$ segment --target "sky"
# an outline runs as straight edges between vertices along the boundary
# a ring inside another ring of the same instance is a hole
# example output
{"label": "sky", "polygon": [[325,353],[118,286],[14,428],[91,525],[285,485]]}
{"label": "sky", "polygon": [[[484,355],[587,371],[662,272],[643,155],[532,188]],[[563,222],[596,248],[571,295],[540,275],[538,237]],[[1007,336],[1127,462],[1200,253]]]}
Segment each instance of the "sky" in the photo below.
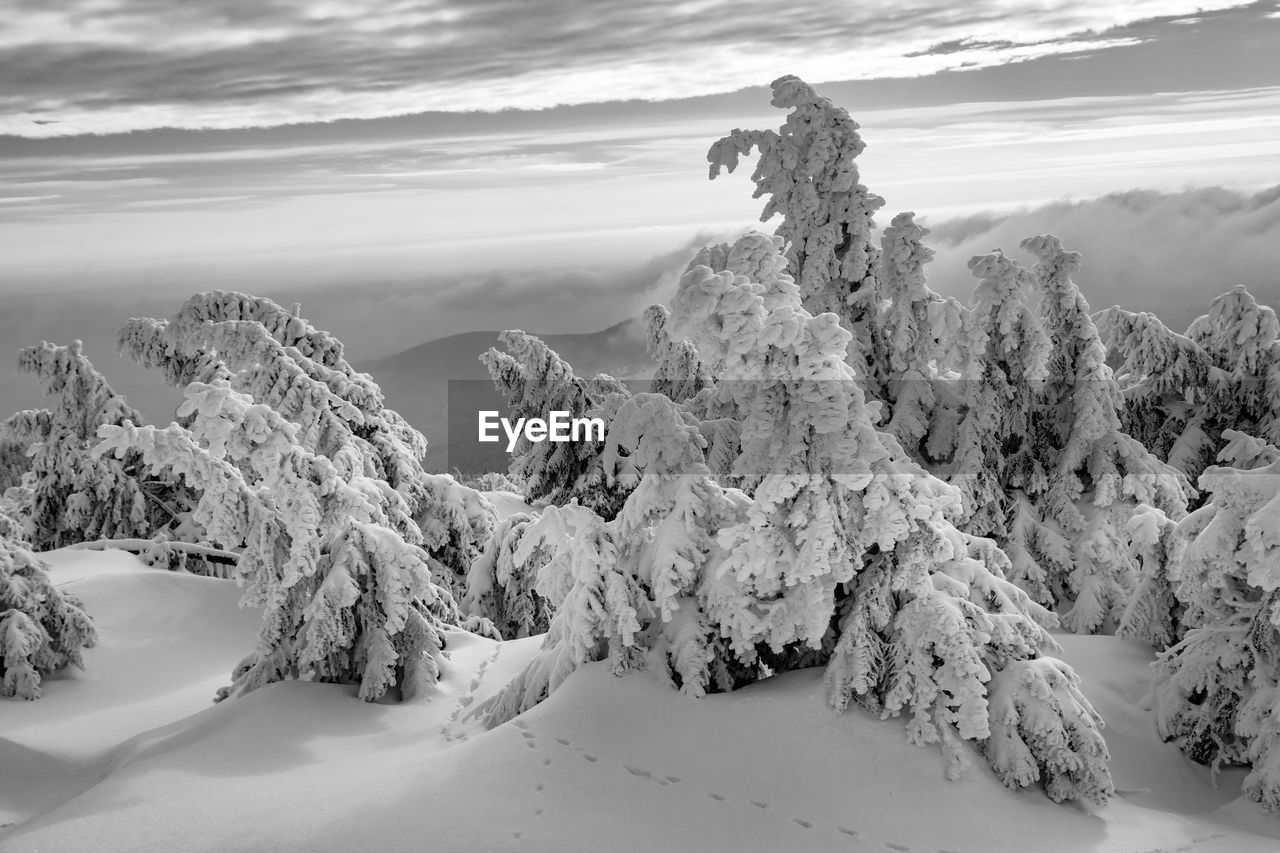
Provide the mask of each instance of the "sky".
{"label": "sky", "polygon": [[[706,150],[734,127],[777,127],[784,114],[770,107],[767,84],[780,74],[798,74],[855,116],[868,147],[859,160],[864,183],[887,200],[882,225],[899,210],[914,210],[936,230],[935,287],[966,294],[965,252],[1015,246],[1033,228],[1059,228],[1086,256],[1080,282],[1093,302],[1172,312],[1176,322],[1232,283],[1274,289],[1280,264],[1280,205],[1270,188],[1280,183],[1280,3],[1035,0],[807,2],[626,0],[6,0],[0,20],[0,349],[82,336],[95,360],[109,361],[111,331],[135,311],[168,315],[195,289],[236,289],[303,303],[305,313],[347,341],[355,358],[372,359],[454,331],[513,326],[544,332],[591,331],[633,315],[668,292],[693,247],[751,226],[761,208],[745,173],[707,180]],[[0,366],[0,409],[20,384]]]}

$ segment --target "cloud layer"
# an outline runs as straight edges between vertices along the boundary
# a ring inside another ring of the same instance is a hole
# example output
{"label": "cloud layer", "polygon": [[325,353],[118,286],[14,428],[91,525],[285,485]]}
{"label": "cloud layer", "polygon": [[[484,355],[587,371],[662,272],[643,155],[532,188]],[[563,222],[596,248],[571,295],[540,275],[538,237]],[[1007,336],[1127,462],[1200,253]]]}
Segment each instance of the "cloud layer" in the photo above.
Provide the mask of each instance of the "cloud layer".
{"label": "cloud layer", "polygon": [[1028,265],[1034,262],[1016,247],[1024,237],[1048,233],[1058,234],[1068,248],[1084,253],[1082,270],[1074,277],[1095,311],[1117,304],[1130,309],[1156,312],[1169,327],[1180,331],[1205,310],[1213,297],[1243,283],[1259,301],[1280,308],[1280,185],[1251,195],[1215,187],[1170,194],[1135,190],[1080,202],[1060,202],[1005,214],[983,214],[941,222],[928,239],[938,254],[930,267],[931,285],[942,292],[967,300],[975,284],[964,264],[970,256],[999,248]]}
{"label": "cloud layer", "polygon": [[527,109],[626,99],[664,99],[731,91],[790,72],[817,81],[915,76],[952,68],[972,68],[1136,42],[1141,36],[1114,29],[1158,16],[1166,19],[1247,5],[1229,0],[1138,0],[1082,4],[1068,0],[981,0],[959,6],[939,0],[792,3],[782,10],[774,0],[613,0],[528,2],[520,0],[201,0],[13,0],[0,33],[0,133],[29,136],[124,132],[157,127],[230,128],[440,111]]}

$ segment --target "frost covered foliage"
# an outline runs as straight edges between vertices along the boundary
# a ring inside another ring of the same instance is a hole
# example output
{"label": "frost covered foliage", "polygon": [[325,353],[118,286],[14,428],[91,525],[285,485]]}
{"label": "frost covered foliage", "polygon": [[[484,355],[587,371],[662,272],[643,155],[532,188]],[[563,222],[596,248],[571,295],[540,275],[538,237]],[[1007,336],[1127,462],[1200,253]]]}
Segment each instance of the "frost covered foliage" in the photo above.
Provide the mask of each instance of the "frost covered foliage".
{"label": "frost covered foliage", "polygon": [[501,521],[494,530],[481,555],[472,562],[467,577],[460,609],[468,616],[487,620],[501,639],[516,639],[545,633],[550,625],[551,609],[549,602],[536,589],[538,570],[546,560],[537,548],[520,548],[526,531],[537,516],[518,512]]}
{"label": "frost covered foliage", "polygon": [[454,599],[460,600],[466,588],[466,579],[470,566],[485,548],[497,522],[497,514],[492,504],[477,490],[461,484],[445,473],[422,476],[425,497],[433,512],[419,515],[418,520],[423,538],[422,545],[439,565],[437,581],[447,585]]}
{"label": "frost covered foliage", "polygon": [[26,537],[38,552],[102,538],[147,537],[173,520],[172,510],[164,509],[171,488],[162,481],[147,481],[142,477],[136,453],[117,459],[100,459],[90,454],[99,426],[145,422],[141,414],[115,393],[83,353],[79,340],[66,347],[46,343],[20,350],[18,367],[38,378],[49,409],[20,411],[0,424],[0,437],[30,447],[30,469],[18,513],[24,518]]}
{"label": "frost covered foliage", "polygon": [[0,530],[0,696],[33,700],[41,697],[41,677],[71,665],[83,668],[82,649],[94,646],[96,635],[92,622],[77,599],[54,586],[47,573],[47,566],[34,555],[26,543],[5,535]]}
{"label": "frost covered foliage", "polygon": [[1248,470],[1223,466],[1210,467],[1200,477],[1199,486],[1208,496],[1208,502],[1179,523],[1178,535],[1186,540],[1176,576],[1178,597],[1186,604],[1184,637],[1157,661],[1155,692],[1158,730],[1166,740],[1175,740],[1193,760],[1214,766],[1239,764],[1252,766],[1244,784],[1244,793],[1273,813],[1280,810],[1280,614],[1280,460]]}
{"label": "frost covered foliage", "polygon": [[[1093,632],[1116,625],[1139,571],[1127,526],[1139,506],[1147,504],[1176,521],[1185,514],[1184,478],[1120,429],[1121,394],[1105,361],[1106,352],[1088,306],[1070,276],[1080,268],[1080,253],[1066,251],[1055,235],[1030,237],[1020,245],[1039,259],[1033,272],[1039,284],[1042,322],[1052,344],[1043,383],[1038,384],[1029,435],[1034,457],[1028,471],[1016,472],[1011,485],[1020,488],[1028,500],[1019,501],[1012,548],[1022,559],[1015,577],[1043,603],[1058,608],[1066,625],[1076,632]],[[1142,558],[1146,572],[1159,572],[1160,549],[1145,548]]]}
{"label": "frost covered foliage", "polygon": [[382,391],[369,375],[358,372],[345,360],[343,343],[301,317],[299,305],[287,310],[271,300],[234,292],[213,291],[193,295],[170,320],[133,319],[120,331],[120,349],[142,364],[162,371],[168,381],[180,387],[224,383],[271,409],[292,425],[300,447],[362,477],[383,481],[398,493],[408,507],[405,523],[393,516],[393,527],[405,538],[426,537],[418,543],[449,567],[451,577],[464,575],[471,556],[478,552],[492,524],[492,511],[478,495],[460,487],[446,475],[428,476],[421,467],[427,445],[425,437],[394,411],[385,407]]}
{"label": "frost covered foliage", "polygon": [[227,379],[189,385],[178,413],[189,426],[102,426],[96,454],[139,455],[150,470],[184,479],[201,493],[193,517],[214,544],[229,550],[241,549],[236,574],[246,586],[243,603],[265,609],[256,648],[234,670],[231,685],[220,690],[217,698],[238,696],[277,680],[296,679],[359,684],[359,698],[374,701],[396,686],[406,698],[437,677],[442,624],[456,622],[456,610],[448,592],[433,581],[432,570],[444,571],[419,545],[424,541],[405,496],[385,480],[370,474],[367,460],[356,453],[337,453],[333,459],[307,448],[301,426],[233,388]]}
{"label": "frost covered foliage", "polygon": [[[910,211],[896,215],[881,238],[879,285],[882,307],[874,322],[872,339],[873,365],[881,370],[879,379],[888,413],[884,428],[915,458],[943,459],[951,454],[961,401],[952,390],[953,384],[938,381],[945,371],[956,364],[956,342],[960,335],[965,309],[954,299],[942,297],[928,287],[926,266],[935,253],[922,242],[930,230],[916,223]],[[929,448],[923,447],[928,436]]]}
{"label": "frost covered foliage", "polygon": [[715,532],[736,516],[746,497],[716,485],[702,460],[703,444],[694,419],[662,395],[647,393],[634,396],[621,406],[607,434],[605,457],[610,468],[624,477],[640,476],[617,517],[609,522],[582,506],[549,507],[524,527],[514,560],[525,563],[535,548],[549,557],[538,573],[536,590],[555,610],[540,653],[495,699],[487,714],[491,724],[502,723],[543,700],[583,663],[607,659],[615,675],[649,665],[695,697],[704,694],[713,683],[722,691],[734,686],[727,644],[717,633],[708,609],[708,560],[715,550]]}
{"label": "frost covered foliage", "polygon": [[[4,438],[0,436],[0,496],[10,488],[19,486],[25,473],[30,469],[30,461],[26,454],[27,442]],[[0,426],[0,435],[4,432],[4,428]]]}
{"label": "frost covered foliage", "polygon": [[1006,785],[1019,786],[1043,780],[1051,797],[1103,803],[1112,793],[1099,719],[1079,692],[1069,667],[1038,656],[1054,644],[1046,629],[1053,617],[1003,576],[1009,562],[990,541],[964,535],[948,519],[960,512],[960,493],[910,461],[892,436],[878,432],[845,354],[851,336],[831,313],[814,316],[802,307],[795,287],[772,290],[729,272],[698,265],[684,275],[671,309],[676,331],[692,341],[721,380],[713,393],[730,396],[741,423],[741,450],[733,466],[745,490],[718,485],[703,461],[706,444],[695,418],[657,395],[639,395],[619,409],[605,454],[606,471],[640,478],[618,516],[610,523],[575,505],[545,515],[525,532],[524,542],[539,541],[555,553],[539,575],[538,588],[557,608],[541,655],[495,700],[490,719],[503,720],[538,702],[582,662],[605,659],[618,674],[644,665],[667,674],[689,695],[734,687],[767,673],[826,663],[828,701],[841,710],[852,702],[889,716],[910,713],[909,740],[942,747],[952,776],[965,766],[964,740],[977,741]]}
{"label": "frost covered foliage", "polygon": [[998,250],[969,259],[968,267],[979,282],[974,291],[966,336],[966,348],[970,355],[965,374],[965,415],[959,427],[950,480],[962,490],[966,530],[977,536],[990,536],[1002,541],[1010,539],[1009,521],[1015,490],[1044,483],[1044,472],[1032,443],[1031,426],[1037,391],[1047,377],[1047,364],[1052,345],[1031,303],[1035,281],[1034,275]]}
{"label": "frost covered foliage", "polygon": [[1158,509],[1141,503],[1135,510],[1126,527],[1132,556],[1139,564],[1138,581],[1128,600],[1116,631],[1118,636],[1144,640],[1162,651],[1182,637],[1182,615],[1185,607],[1177,597],[1172,571],[1177,562],[1181,541],[1177,535],[1177,524]]}
{"label": "frost covered foliage", "polygon": [[779,130],[747,131],[737,129],[713,144],[709,152],[710,176],[715,179],[723,168],[733,173],[742,157],[756,150],[760,154],[752,178],[756,188],[753,197],[769,197],[760,218],[762,222],[780,214],[783,219],[776,232],[787,243],[787,258],[805,308],[815,315],[832,311],[854,336],[849,356],[862,377],[872,378],[867,372],[869,321],[877,309],[876,274],[879,250],[874,241],[874,214],[885,202],[861,184],[856,159],[865,147],[856,121],[797,77],[788,75],[773,81],[771,105],[790,111]]}
{"label": "frost covered foliage", "polygon": [[[571,418],[600,416],[610,423],[612,412],[630,395],[622,383],[602,373],[589,380],[576,376],[569,364],[537,337],[516,329],[500,333],[499,342],[505,352],[492,348],[481,356],[499,392],[508,401],[512,423],[518,418],[547,418],[551,411],[567,411]],[[561,506],[572,499],[611,519],[627,496],[605,480],[597,461],[602,448],[597,442],[531,442],[522,434],[513,452],[509,477],[524,484],[524,497],[529,503],[544,502]]]}
{"label": "frost covered foliage", "polygon": [[1280,324],[1273,309],[1258,304],[1243,286],[1238,286],[1212,300],[1209,312],[1196,319],[1182,336],[1171,331],[1151,314],[1130,312],[1115,306],[1101,313],[1098,321],[1108,348],[1120,365],[1116,373],[1125,397],[1124,428],[1158,456],[1194,480],[1215,458],[1225,429],[1238,429],[1274,442],[1280,441]]}
{"label": "frost covered foliage", "polygon": [[650,385],[650,391],[661,394],[676,402],[682,402],[694,397],[705,388],[714,384],[707,370],[698,357],[696,349],[689,341],[683,339],[675,340],[667,332],[668,310],[662,305],[652,305],[643,314],[646,330],[646,345],[648,353],[655,363],[656,369]]}

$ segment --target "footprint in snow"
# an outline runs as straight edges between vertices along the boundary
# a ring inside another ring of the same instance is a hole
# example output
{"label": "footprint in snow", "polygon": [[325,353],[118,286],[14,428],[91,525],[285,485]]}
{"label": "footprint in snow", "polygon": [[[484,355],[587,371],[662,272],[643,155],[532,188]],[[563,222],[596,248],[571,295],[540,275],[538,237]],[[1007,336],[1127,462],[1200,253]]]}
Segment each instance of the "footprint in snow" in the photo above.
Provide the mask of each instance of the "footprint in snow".
{"label": "footprint in snow", "polygon": [[769,804],[761,801],[751,800],[750,804],[760,809],[765,809],[769,808]]}
{"label": "footprint in snow", "polygon": [[849,837],[854,838],[859,837],[860,833],[856,830],[838,826],[836,827],[839,832]]}
{"label": "footprint in snow", "polygon": [[889,842],[885,842],[884,846],[889,849],[897,851],[901,851],[901,853],[910,853],[911,848],[905,845],[898,844]]}
{"label": "footprint in snow", "polygon": [[809,829],[813,827],[813,824],[809,821],[797,818],[793,818],[793,823],[794,823],[804,828]]}
{"label": "footprint in snow", "polygon": [[726,801],[727,798],[723,795],[715,792],[708,792],[708,795],[713,799],[722,802]]}

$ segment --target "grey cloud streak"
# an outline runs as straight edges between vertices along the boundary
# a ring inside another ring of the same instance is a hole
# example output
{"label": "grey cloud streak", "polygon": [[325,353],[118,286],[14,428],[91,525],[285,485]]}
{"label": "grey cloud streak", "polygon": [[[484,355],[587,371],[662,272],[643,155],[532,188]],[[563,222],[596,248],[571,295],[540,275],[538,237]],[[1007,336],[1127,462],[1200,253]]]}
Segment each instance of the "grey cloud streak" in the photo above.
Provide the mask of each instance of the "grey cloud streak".
{"label": "grey cloud streak", "polygon": [[[1189,2],[1142,0],[1085,6],[1063,0],[1019,6],[988,0],[957,8],[940,0],[925,0],[905,9],[898,2],[790,4],[784,12],[767,0],[716,2],[598,0],[588,3],[511,0],[422,0],[283,3],[234,0],[124,0],[111,6],[79,0],[19,0],[0,33],[0,115],[7,113],[9,132],[33,135],[120,131],[162,126],[241,127],[443,110],[526,108],[637,98],[661,99],[731,91],[787,71],[818,80],[911,76],[968,65],[994,65],[1053,53],[1142,40],[1140,32],[1109,39],[1109,29],[1158,16],[1168,18],[1200,8]],[[1203,8],[1224,9],[1245,4],[1220,0]],[[942,41],[946,51],[928,49]]]}

